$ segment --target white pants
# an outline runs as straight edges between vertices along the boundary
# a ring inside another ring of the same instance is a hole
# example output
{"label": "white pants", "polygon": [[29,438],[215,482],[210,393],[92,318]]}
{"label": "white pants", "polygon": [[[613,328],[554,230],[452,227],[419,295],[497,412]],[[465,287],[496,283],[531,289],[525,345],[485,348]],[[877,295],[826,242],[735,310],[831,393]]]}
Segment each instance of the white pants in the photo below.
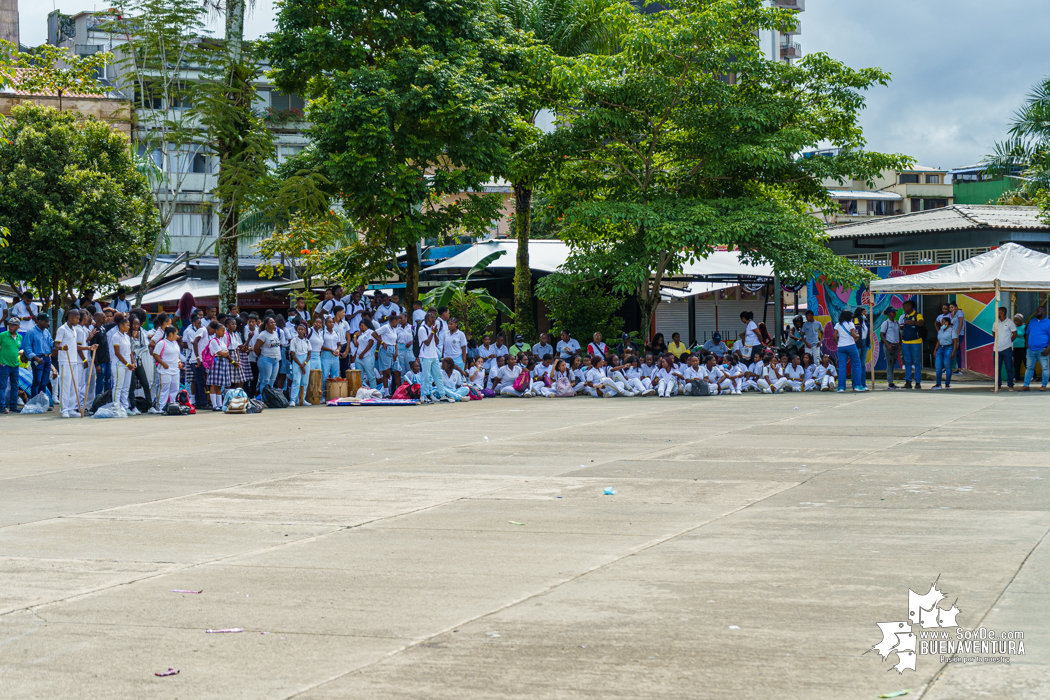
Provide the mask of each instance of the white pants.
{"label": "white pants", "polygon": [[631,379],[626,382],[625,387],[629,392],[640,394],[648,390],[649,387],[646,387],[642,380],[635,378],[636,379]]}
{"label": "white pants", "polygon": [[820,391],[828,391],[832,389],[837,383],[837,379],[831,375],[827,373],[820,381]]}
{"label": "white pants", "polygon": [[805,391],[812,391],[817,390],[817,383],[814,379],[809,379],[805,381]]}
{"label": "white pants", "polygon": [[659,379],[658,388],[658,395],[662,397],[669,397],[678,393],[678,383],[676,379],[672,378]]}
{"label": "white pants", "polygon": [[765,381],[762,379],[757,380],[749,379],[742,379],[738,380],[738,389],[742,391],[746,391],[750,390],[755,391],[761,391],[763,390],[761,382]]}
{"label": "white pants", "polygon": [[821,350],[819,345],[812,348],[804,347],[803,352],[811,355],[814,364],[820,364]]}
{"label": "white pants", "polygon": [[[59,360],[59,369],[61,384],[61,412],[74,411],[79,413],[80,407],[78,396],[81,381],[80,372],[80,368],[76,366],[72,366],[66,361]],[[74,382],[77,388],[74,390]]]}
{"label": "white pants", "polygon": [[158,399],[158,406],[161,410],[169,403],[175,402],[179,389],[179,374],[177,370],[174,372],[161,372],[159,375],[159,389],[157,393]]}
{"label": "white pants", "polygon": [[797,392],[801,392],[803,389],[801,380],[793,380],[789,379],[786,381],[785,388],[787,390],[791,390]]}
{"label": "white pants", "polygon": [[498,393],[501,395],[506,396],[520,397],[523,396],[523,392],[514,389],[512,384],[501,387]]}
{"label": "white pants", "polygon": [[764,378],[757,380],[757,382],[763,393],[772,393],[781,391],[789,380],[785,377],[781,377],[771,382]]}
{"label": "white pants", "polygon": [[579,381],[573,386],[574,394],[581,394],[587,393],[588,389],[585,385],[585,381]]}
{"label": "white pants", "polygon": [[113,371],[114,375],[113,388],[113,402],[118,405],[123,406],[126,410],[130,409],[129,398],[129,394],[132,376],[133,371],[118,362],[113,362]]}
{"label": "white pants", "polygon": [[600,388],[604,397],[612,397],[622,393],[624,388],[622,384],[620,386],[610,378],[603,378],[598,387],[587,387],[586,389],[587,393],[593,397],[598,397],[597,388]]}
{"label": "white pants", "polygon": [[532,382],[531,389],[533,393],[546,397],[554,396],[555,393],[552,387],[547,387],[543,381]]}
{"label": "white pants", "polygon": [[743,379],[723,379],[719,385],[720,389],[724,391],[728,391],[732,393],[738,393],[742,391],[742,387]]}

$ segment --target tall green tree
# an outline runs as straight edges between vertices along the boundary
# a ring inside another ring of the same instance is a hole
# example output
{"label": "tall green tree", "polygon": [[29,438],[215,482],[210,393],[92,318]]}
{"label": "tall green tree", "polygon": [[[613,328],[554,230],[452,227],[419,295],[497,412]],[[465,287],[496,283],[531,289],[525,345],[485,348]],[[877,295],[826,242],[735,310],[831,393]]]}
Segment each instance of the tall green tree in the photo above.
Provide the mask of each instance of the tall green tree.
{"label": "tall green tree", "polygon": [[[823,178],[873,180],[882,168],[900,167],[907,158],[866,152],[856,113],[864,106],[862,90],[888,82],[889,75],[878,69],[853,70],[823,54],[813,54],[793,65],[764,58],[758,43],[758,30],[779,28],[797,21],[791,13],[770,8],[763,0],[671,0],[666,11],[642,15],[625,2],[606,13],[621,47],[613,54],[551,59],[552,95],[568,95],[555,105],[563,126],[542,138],[540,149],[552,155],[543,186],[562,221],[561,237],[572,247],[568,269],[580,282],[602,279],[616,292],[635,294],[641,311],[643,333],[647,335],[664,279],[681,271],[687,259],[704,256],[719,246],[738,247],[745,260],[771,263],[786,278],[806,278],[816,274],[846,285],[860,281],[866,273],[826,248],[822,223],[808,211],[830,205]],[[800,158],[801,151],[826,144],[843,149],[834,157]]]}
{"label": "tall green tree", "polygon": [[13,108],[5,139],[0,140],[0,225],[11,230],[10,245],[0,249],[0,276],[10,284],[26,283],[42,297],[50,300],[55,314],[82,289],[115,283],[137,266],[155,235],[158,224],[148,180],[136,167],[125,137],[100,120],[36,105],[23,105]]}
{"label": "tall green tree", "polygon": [[1033,88],[1022,105],[1011,120],[1008,137],[995,145],[993,152],[984,159],[988,175],[1019,176],[1023,179],[1016,190],[1005,193],[999,203],[1039,204],[1045,213],[1050,209],[1047,193],[1050,188],[1050,77],[1046,77]]}
{"label": "tall green tree", "polygon": [[[278,15],[278,31],[268,37],[271,72],[279,88],[310,97],[307,113],[311,136],[322,172],[332,183],[351,226],[360,236],[359,244],[342,250],[341,273],[348,278],[391,269],[405,278],[407,304],[418,297],[419,260],[416,246],[424,239],[482,233],[499,214],[501,202],[498,196],[480,194],[494,173],[506,172],[510,161],[509,132],[514,126],[517,91],[505,78],[509,66],[519,61],[519,35],[482,0],[408,0],[396,4],[342,0],[300,0],[283,4]],[[404,273],[394,259],[403,250],[408,261]]]}
{"label": "tall green tree", "polygon": [[22,69],[17,80],[20,89],[40,94],[56,94],[58,98],[58,110],[63,110],[63,96],[73,93],[92,95],[104,95],[112,89],[100,80],[107,62],[113,58],[111,53],[99,53],[83,56],[77,55],[66,48],[44,44],[18,55],[18,65]]}

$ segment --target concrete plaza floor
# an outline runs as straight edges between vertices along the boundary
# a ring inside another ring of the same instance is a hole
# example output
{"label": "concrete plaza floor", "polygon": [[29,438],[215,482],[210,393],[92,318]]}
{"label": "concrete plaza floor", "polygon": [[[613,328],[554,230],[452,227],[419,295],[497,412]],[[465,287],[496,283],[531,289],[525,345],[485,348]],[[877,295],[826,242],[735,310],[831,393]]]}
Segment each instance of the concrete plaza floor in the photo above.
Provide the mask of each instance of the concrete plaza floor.
{"label": "concrete plaza floor", "polygon": [[[1050,698],[1050,473],[1047,464],[1050,393],[998,394],[975,388],[949,392],[888,392],[662,399],[499,399],[455,405],[379,408],[306,408],[237,416],[139,417],[117,422],[14,415],[0,420],[0,698],[298,698],[302,699],[631,698],[869,699],[904,689],[925,700]],[[1005,663],[941,663],[937,655],[923,655],[901,676],[871,648],[883,639],[876,623],[909,620],[909,588],[925,594],[936,579],[961,627],[1024,632],[1025,654]]]}

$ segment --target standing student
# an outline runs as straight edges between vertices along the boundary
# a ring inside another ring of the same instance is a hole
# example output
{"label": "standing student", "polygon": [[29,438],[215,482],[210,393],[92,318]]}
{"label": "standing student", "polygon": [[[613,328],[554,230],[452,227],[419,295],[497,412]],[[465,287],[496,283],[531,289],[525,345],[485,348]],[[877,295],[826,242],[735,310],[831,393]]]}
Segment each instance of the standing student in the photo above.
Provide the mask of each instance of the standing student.
{"label": "standing student", "polygon": [[838,360],[838,393],[845,393],[847,365],[849,363],[852,369],[852,382],[853,390],[857,392],[867,391],[862,382],[863,369],[857,347],[857,342],[859,334],[855,326],[853,313],[844,308],[840,313],[838,322],[834,327],[837,334]]}
{"label": "standing student", "polygon": [[118,287],[116,298],[115,298],[110,305],[115,310],[126,314],[130,312],[132,307],[130,301],[126,299],[127,289],[123,287]]}
{"label": "standing student", "polygon": [[304,382],[308,385],[309,381],[309,373],[313,370],[321,370],[321,349],[324,343],[324,320],[322,315],[318,314],[314,316],[312,325],[308,330],[306,336],[310,344],[309,362],[307,364],[307,375]]}
{"label": "standing student", "polygon": [[958,336],[949,315],[940,317],[937,333],[937,341],[938,345],[935,355],[936,382],[931,390],[942,390],[941,380],[942,370],[946,371],[946,383],[943,389],[950,389],[950,384],[952,373],[952,358],[958,343]]}
{"label": "standing student", "polygon": [[32,292],[25,290],[21,296],[21,300],[12,307],[10,312],[12,316],[19,320],[19,333],[23,335],[29,332],[33,327],[36,319],[40,314],[40,310],[39,305],[34,302]]}
{"label": "standing student", "polygon": [[458,323],[458,319],[453,318],[449,320],[449,332],[443,342],[442,348],[443,358],[451,359],[456,367],[462,371],[465,367],[467,340],[465,335],[459,328]]}
{"label": "standing student", "polygon": [[1024,365],[1026,353],[1026,326],[1023,314],[1015,314],[1013,320],[1017,330],[1017,335],[1013,342],[1013,355],[1014,377],[1015,382],[1019,382],[1023,380],[1024,372]]}
{"label": "standing student", "polygon": [[57,355],[59,372],[61,384],[61,413],[64,418],[80,417],[81,404],[75,384],[76,379],[83,363],[83,351],[91,349],[79,344],[76,330],[80,316],[78,310],[72,309],[66,312],[66,322],[57,330],[53,348]]}
{"label": "standing student", "polygon": [[949,303],[949,314],[951,317],[952,328],[956,335],[957,339],[955,349],[953,352],[953,370],[955,374],[962,374],[961,361],[962,356],[965,351],[965,342],[966,320],[964,312],[959,308],[955,302]]}
{"label": "standing student", "polygon": [[230,386],[232,381],[232,366],[229,354],[229,345],[225,326],[215,320],[209,322],[208,329],[210,337],[207,344],[208,350],[212,357],[212,364],[208,372],[209,396],[213,411],[222,411],[223,407],[222,391]]}
{"label": "standing student", "polygon": [[888,383],[888,388],[894,390],[899,389],[894,380],[895,367],[900,356],[901,344],[901,337],[900,326],[896,318],[896,309],[888,308],[885,313],[886,317],[881,324],[880,333],[883,343]]}
{"label": "standing student", "polygon": [[159,377],[158,398],[158,405],[162,410],[170,403],[176,402],[179,389],[179,374],[184,365],[180,360],[181,353],[178,338],[178,329],[173,325],[168,325],[165,330],[165,338],[154,344],[151,352],[158,368]]}
{"label": "standing student", "polygon": [[336,306],[334,314],[333,330],[340,336],[339,353],[339,366],[338,375],[341,379],[345,377],[351,361],[349,357],[349,344],[353,334],[353,329],[346,320],[346,313],[344,307]]}
{"label": "standing student", "polygon": [[[339,333],[334,329],[334,316],[324,315],[324,329],[320,334],[321,341],[320,356],[320,361],[322,373],[322,393],[326,396],[326,386],[329,379],[338,378],[339,366],[339,358],[341,342]],[[374,387],[374,380],[370,377],[365,380],[367,386]]]}
{"label": "standing student", "polygon": [[6,331],[0,333],[0,414],[5,414],[9,412],[20,412],[17,405],[19,384],[19,355],[20,347],[18,335],[19,321],[15,318],[11,318],[8,322]]}
{"label": "standing student", "polygon": [[[184,332],[192,323],[192,316],[197,310],[194,297],[190,292],[185,292],[180,299],[176,313],[180,321],[181,328]],[[182,341],[185,342],[185,337]]]}
{"label": "standing student", "polygon": [[302,378],[307,374],[310,361],[311,351],[310,341],[307,337],[307,328],[305,324],[301,323],[296,326],[296,336],[290,340],[288,348],[288,356],[290,364],[290,406],[301,406],[310,405],[304,398],[305,383]]}
{"label": "standing student", "polygon": [[376,388],[375,374],[376,364],[376,347],[378,340],[368,318],[364,317],[359,323],[359,333],[356,339],[356,348],[355,365],[362,373],[362,385],[371,388]]}
{"label": "standing student", "polygon": [[415,361],[414,350],[414,334],[407,314],[401,313],[398,317],[398,325],[396,332],[397,351],[396,356],[397,360],[393,372],[393,385],[399,387],[402,382],[402,378],[410,369],[411,362]]}
{"label": "standing student", "polygon": [[[22,350],[30,362],[32,372],[31,397],[35,397],[48,386],[51,376],[51,358],[54,351],[54,345],[49,328],[50,320],[46,314],[41,314],[36,317],[34,328],[21,337]],[[11,320],[22,321],[18,316],[12,316]],[[19,326],[20,332],[22,327],[21,322]]]}
{"label": "standing student", "polygon": [[743,342],[743,349],[741,354],[744,359],[749,359],[755,356],[757,352],[761,353],[762,347],[761,339],[758,334],[758,326],[754,321],[754,314],[750,311],[745,311],[740,313],[740,321],[745,324],[745,330],[738,335]]}
{"label": "standing student", "polygon": [[257,334],[253,350],[258,358],[257,362],[259,370],[258,393],[260,397],[267,386],[273,386],[280,366],[281,344],[281,339],[277,329],[276,319],[271,316],[265,319],[262,331]]}
{"label": "standing student", "polygon": [[1002,386],[1004,374],[1009,388],[1012,392],[1014,386],[1013,345],[1018,333],[1016,325],[1009,317],[1006,308],[999,306],[995,340],[996,346],[996,361],[1000,367],[998,379],[998,389]]}
{"label": "standing student", "polygon": [[294,306],[288,312],[288,321],[296,326],[301,323],[305,325],[309,323],[311,317],[307,307],[307,303],[305,297],[298,297]]}
{"label": "standing student", "polygon": [[854,324],[858,334],[857,347],[858,354],[860,358],[862,370],[861,375],[861,386],[866,387],[867,377],[866,369],[867,355],[868,348],[870,347],[870,336],[871,330],[867,315],[867,308],[863,306],[855,308],[854,315]]}
{"label": "standing student", "polygon": [[147,372],[146,359],[151,357],[149,347],[149,340],[146,332],[142,327],[141,321],[138,315],[132,315],[131,319],[129,335],[131,342],[131,352],[134,358],[133,387],[136,383],[142,390],[146,402],[149,406],[148,413],[155,414],[159,412],[153,404],[151,381],[151,372]]}
{"label": "standing student", "polygon": [[189,351],[189,367],[187,384],[191,384],[195,407],[200,410],[204,410],[208,402],[207,375],[207,370],[203,365],[201,356],[209,338],[207,327],[203,323],[202,317],[197,311],[193,311],[190,316],[190,325],[184,328],[182,338]]}
{"label": "standing student", "polygon": [[224,321],[231,365],[231,386],[243,388],[246,392],[250,390],[253,375],[248,360],[251,350],[238,330],[238,317],[229,315]]}
{"label": "standing student", "polygon": [[392,395],[396,387],[391,386],[391,376],[397,354],[397,332],[394,325],[397,321],[397,315],[391,310],[386,312],[387,322],[383,323],[375,330],[374,334],[378,349],[375,369],[380,373],[380,387],[385,394]]}
{"label": "standing student", "polygon": [[[914,300],[909,299],[903,302],[903,315],[901,321],[901,347],[905,378],[904,389],[912,389],[912,377],[914,373],[915,389],[921,389],[921,372],[923,339],[921,329],[924,325],[923,315],[916,312]],[[840,383],[844,383],[844,377],[840,377]]]}
{"label": "standing student", "polygon": [[823,337],[823,325],[819,322],[815,320],[815,315],[813,310],[807,310],[805,313],[805,320],[802,326],[802,334],[805,351],[810,354],[815,362],[818,362],[822,353]]}
{"label": "standing student", "polygon": [[440,372],[439,355],[439,331],[437,314],[433,312],[427,312],[417,334],[420,350],[419,355],[421,367],[421,403],[429,404],[441,400],[448,402],[455,402],[446,394]]}
{"label": "standing student", "polygon": [[129,395],[132,376],[135,371],[135,366],[131,340],[129,335],[131,324],[127,317],[120,317],[110,337],[110,347],[112,355],[113,387],[113,403],[124,408],[130,414],[139,416],[139,411],[131,406]]}

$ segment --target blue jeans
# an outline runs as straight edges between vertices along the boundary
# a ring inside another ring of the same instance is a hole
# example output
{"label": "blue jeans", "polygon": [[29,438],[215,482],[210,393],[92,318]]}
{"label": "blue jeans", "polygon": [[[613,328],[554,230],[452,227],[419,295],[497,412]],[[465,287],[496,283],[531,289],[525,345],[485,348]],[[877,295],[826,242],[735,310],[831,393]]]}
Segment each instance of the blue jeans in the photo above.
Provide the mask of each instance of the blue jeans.
{"label": "blue jeans", "polygon": [[865,367],[867,355],[867,344],[862,341],[856,344],[858,355],[861,365],[860,386],[866,386],[867,375],[865,371]]}
{"label": "blue jeans", "polygon": [[3,401],[6,394],[6,405],[8,409],[15,410],[17,406],[19,382],[19,367],[0,364],[0,410],[4,405]]}
{"label": "blue jeans", "polygon": [[360,370],[362,375],[362,386],[366,386],[369,388],[376,388],[375,375],[376,360],[375,355],[371,352],[367,352],[364,357],[360,357],[355,361],[356,369]]}
{"label": "blue jeans", "polygon": [[105,363],[97,363],[95,368],[96,374],[96,384],[95,391],[96,395],[100,395],[112,389],[112,374],[111,363],[107,362]]}
{"label": "blue jeans", "polygon": [[1050,357],[1042,355],[1044,348],[1028,348],[1026,359],[1026,369],[1024,381],[1024,386],[1028,388],[1034,376],[1035,366],[1037,362],[1041,365],[1042,371],[1041,377],[1042,387],[1046,387],[1050,378],[1050,368],[1048,368],[1048,361],[1050,361]]}
{"label": "blue jeans", "polygon": [[961,334],[958,339],[958,347],[953,356],[953,360],[952,364],[954,369],[958,369],[961,368],[961,356],[964,352],[964,346],[965,336]]}
{"label": "blue jeans", "polygon": [[921,384],[922,343],[901,343],[901,351],[906,383],[912,382],[914,372],[914,381]]}
{"label": "blue jeans", "polygon": [[281,361],[280,358],[274,358],[259,356],[257,363],[259,373],[258,382],[258,391],[260,395],[266,386],[272,386],[276,380]]}
{"label": "blue jeans", "polygon": [[302,400],[305,400],[305,396],[300,397],[300,388],[306,389],[303,385],[303,372],[300,368],[298,362],[291,362],[290,366],[289,375],[291,383],[290,390],[291,401],[299,405]]}
{"label": "blue jeans", "polygon": [[998,360],[1000,367],[998,386],[1001,388],[1004,374],[1007,380],[1008,387],[1012,388],[1014,385],[1014,375],[1013,348],[1007,348],[1009,349],[998,351]]}
{"label": "blue jeans", "polygon": [[[31,398],[36,396],[47,387],[50,382],[51,366],[51,357],[41,357],[41,361],[39,364],[30,362],[33,377],[31,386],[30,397]],[[16,372],[15,377],[15,386],[17,393],[18,380],[18,376]]]}
{"label": "blue jeans", "polygon": [[942,371],[946,372],[946,378],[945,385],[950,386],[952,370],[952,360],[954,345],[942,345],[937,348],[935,358],[936,380],[935,386],[941,386]]}
{"label": "blue jeans", "polygon": [[440,358],[421,358],[421,396],[443,398],[446,394],[445,388],[441,374],[440,362]]}
{"label": "blue jeans", "polygon": [[321,351],[320,362],[322,373],[322,392],[326,391],[327,380],[331,378],[338,378],[339,366],[339,360],[338,356],[326,351]]}
{"label": "blue jeans", "polygon": [[855,389],[862,386],[863,376],[863,368],[861,364],[859,352],[856,345],[843,346],[838,347],[838,390],[845,390],[846,386],[846,381],[847,361],[851,362],[852,372],[852,385]]}

